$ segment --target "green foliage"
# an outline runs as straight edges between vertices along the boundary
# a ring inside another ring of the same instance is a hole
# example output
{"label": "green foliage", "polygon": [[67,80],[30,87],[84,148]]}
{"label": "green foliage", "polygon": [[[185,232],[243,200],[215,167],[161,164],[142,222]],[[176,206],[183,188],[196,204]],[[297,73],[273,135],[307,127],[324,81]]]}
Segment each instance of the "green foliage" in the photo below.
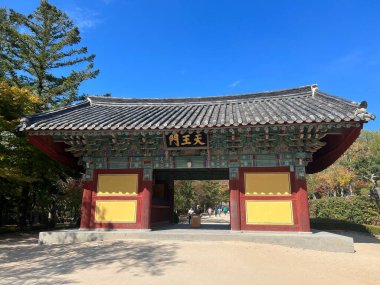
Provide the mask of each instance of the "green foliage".
{"label": "green foliage", "polygon": [[372,234],[375,235],[380,235],[380,226],[368,225],[364,225],[367,231]]}
{"label": "green foliage", "polygon": [[30,182],[31,178],[23,170],[24,167],[28,167],[29,161],[28,157],[31,146],[26,141],[24,137],[16,132],[16,127],[19,122],[19,114],[22,113],[26,114],[32,112],[38,103],[38,98],[27,90],[10,86],[4,82],[0,82],[0,163],[0,167],[2,170],[0,173],[0,178],[5,179],[8,181],[17,181]]}
{"label": "green foliage", "polygon": [[71,217],[75,221],[80,217],[80,213],[82,198],[82,193],[83,185],[76,179],[71,178],[73,177],[69,177],[65,179],[60,179],[57,184],[57,186],[59,191],[57,197],[56,196],[57,211],[60,217],[64,218],[65,217]]}
{"label": "green foliage", "polygon": [[380,216],[375,202],[367,197],[357,196],[352,197],[348,197],[326,198],[318,199],[309,201],[310,213],[310,218],[323,218],[336,220],[350,222],[358,224],[375,224],[380,222]]}
{"label": "green foliage", "polygon": [[311,218],[310,223],[311,221],[311,226],[313,229],[324,230],[347,230],[363,232],[369,233],[372,235],[380,235],[380,226],[371,225],[359,224],[349,222],[330,219],[324,218]]}
{"label": "green foliage", "polygon": [[[0,77],[17,86],[27,88],[39,96],[43,110],[67,105],[82,98],[78,93],[78,87],[84,81],[95,77],[99,74],[99,70],[93,70],[95,55],[87,55],[87,47],[75,47],[81,42],[80,32],[66,14],[46,1],[41,1],[39,6],[31,15],[23,15],[13,10],[7,11],[3,8],[0,12],[0,26],[1,38],[5,39],[0,44],[0,65],[3,71]],[[71,70],[68,75],[63,75],[67,69]],[[71,67],[76,66],[76,71]]]}
{"label": "green foliage", "polygon": [[[6,223],[17,223],[20,227],[31,226],[36,222],[48,223],[48,214],[52,215],[49,224],[55,224],[55,220],[64,216],[78,217],[81,200],[81,190],[76,180],[71,178],[75,174],[65,169],[56,162],[50,159],[26,141],[25,135],[17,132],[16,128],[22,115],[67,105],[82,98],[78,93],[79,85],[85,80],[96,77],[99,71],[93,69],[94,55],[87,55],[87,47],[77,47],[81,40],[80,33],[68,16],[46,0],[42,0],[36,10],[31,15],[24,15],[12,10],[0,9],[0,170],[0,225]],[[70,73],[66,74],[69,69]]]}
{"label": "green foliage", "polygon": [[229,201],[229,191],[228,184],[224,181],[214,181],[210,180],[200,181],[192,181],[182,180],[180,181],[175,181],[174,202],[175,208],[182,212],[186,212],[187,209],[199,205],[203,208],[203,206],[209,207],[213,207],[218,204]]}
{"label": "green foliage", "polygon": [[39,100],[37,96],[25,89],[21,88],[13,87],[8,84],[4,82],[0,82],[0,127],[4,128],[8,128],[8,130],[14,130],[19,121],[20,114],[29,114],[34,112],[39,104]]}
{"label": "green foliage", "polygon": [[185,211],[185,210],[193,205],[194,198],[195,194],[195,191],[191,181],[183,180],[179,181],[175,181],[174,202],[175,208],[181,211]]}
{"label": "green foliage", "polygon": [[371,195],[371,197],[378,200],[378,194],[376,195],[378,184],[377,182],[380,176],[380,131],[362,131],[362,133],[355,143],[350,147],[342,157],[327,169],[319,173],[307,176],[309,193],[310,197],[316,198],[336,196]]}

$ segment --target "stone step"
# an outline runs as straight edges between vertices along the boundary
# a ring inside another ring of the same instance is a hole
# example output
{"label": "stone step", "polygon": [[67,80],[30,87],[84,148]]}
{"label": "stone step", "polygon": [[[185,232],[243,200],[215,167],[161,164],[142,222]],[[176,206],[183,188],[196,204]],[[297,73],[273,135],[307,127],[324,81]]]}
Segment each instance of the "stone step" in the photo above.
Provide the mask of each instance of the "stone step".
{"label": "stone step", "polygon": [[169,227],[165,228],[152,230],[65,230],[45,232],[40,232],[39,237],[39,243],[48,245],[53,244],[66,244],[87,242],[94,241],[139,239],[154,240],[193,241],[239,241],[257,243],[273,244],[297,248],[309,249],[321,251],[340,252],[354,252],[354,247],[353,238],[326,232],[314,232],[310,233],[296,232],[263,232],[231,231],[227,229],[210,229],[172,228]]}

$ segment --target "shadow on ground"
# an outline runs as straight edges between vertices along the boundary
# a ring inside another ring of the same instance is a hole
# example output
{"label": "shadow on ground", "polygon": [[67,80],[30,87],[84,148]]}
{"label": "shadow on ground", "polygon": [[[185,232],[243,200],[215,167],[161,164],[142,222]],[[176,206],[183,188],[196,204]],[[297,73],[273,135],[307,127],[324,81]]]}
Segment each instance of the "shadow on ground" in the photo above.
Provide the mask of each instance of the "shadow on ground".
{"label": "shadow on ground", "polygon": [[[10,242],[3,238],[0,242],[0,284],[71,284],[76,283],[75,280],[68,280],[66,275],[72,273],[77,270],[90,269],[101,269],[110,264],[116,263],[115,268],[120,272],[128,272],[129,274],[138,275],[142,272],[156,276],[163,275],[167,267],[172,266],[179,262],[176,258],[176,253],[178,248],[175,244],[167,245],[149,241],[122,241],[87,243],[71,245],[63,245],[45,246],[37,245],[37,241],[36,237],[25,238],[23,239],[12,239]],[[26,240],[24,243],[20,240]]]}
{"label": "shadow on ground", "polygon": [[16,245],[14,244],[23,245],[28,245],[26,244],[32,245],[36,245],[38,242],[38,232],[34,232],[32,233],[11,233],[1,234],[0,237],[0,249],[5,245]]}

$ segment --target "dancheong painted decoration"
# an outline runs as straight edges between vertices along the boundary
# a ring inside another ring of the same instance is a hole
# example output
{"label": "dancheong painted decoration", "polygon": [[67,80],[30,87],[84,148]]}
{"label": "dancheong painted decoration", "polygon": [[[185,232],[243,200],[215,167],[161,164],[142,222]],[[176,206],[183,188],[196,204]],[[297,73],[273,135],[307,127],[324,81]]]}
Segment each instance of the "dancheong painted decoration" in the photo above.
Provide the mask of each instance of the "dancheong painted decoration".
{"label": "dancheong painted decoration", "polygon": [[79,104],[23,118],[20,129],[26,132],[30,142],[49,156],[65,165],[83,172],[86,181],[83,192],[81,229],[105,228],[112,229],[147,229],[159,224],[172,222],[174,179],[229,179],[230,194],[231,230],[310,231],[309,216],[305,175],[323,170],[340,157],[359,135],[364,124],[375,117],[366,111],[366,102],[358,103],[320,91],[315,84],[297,88],[251,94],[196,98],[162,99],[137,99],[98,97],[89,97]]}

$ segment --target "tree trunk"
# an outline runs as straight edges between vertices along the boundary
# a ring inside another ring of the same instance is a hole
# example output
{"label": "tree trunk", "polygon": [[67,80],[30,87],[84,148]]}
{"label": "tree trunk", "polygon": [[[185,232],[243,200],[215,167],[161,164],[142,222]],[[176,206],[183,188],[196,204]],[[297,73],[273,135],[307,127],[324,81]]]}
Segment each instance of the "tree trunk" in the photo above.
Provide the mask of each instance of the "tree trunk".
{"label": "tree trunk", "polygon": [[18,223],[21,229],[26,229],[28,225],[29,211],[29,194],[30,190],[28,186],[23,186],[21,194],[21,197],[19,205],[19,219]]}
{"label": "tree trunk", "polygon": [[5,206],[5,199],[3,199],[3,196],[0,192],[0,226],[3,225],[3,213],[5,209],[4,210]]}

